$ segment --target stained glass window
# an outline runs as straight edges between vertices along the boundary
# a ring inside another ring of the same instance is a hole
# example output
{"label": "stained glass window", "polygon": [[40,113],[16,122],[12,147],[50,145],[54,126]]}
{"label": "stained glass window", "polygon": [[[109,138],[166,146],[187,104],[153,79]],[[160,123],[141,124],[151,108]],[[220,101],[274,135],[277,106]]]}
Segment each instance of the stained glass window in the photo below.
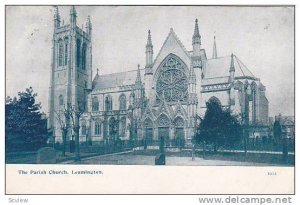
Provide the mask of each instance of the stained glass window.
{"label": "stained glass window", "polygon": [[170,55],[162,64],[159,68],[158,75],[156,83],[156,91],[159,96],[164,97],[167,102],[186,101],[188,97],[188,78],[185,71],[185,66],[183,62],[177,57],[174,55]]}
{"label": "stained glass window", "polygon": [[82,69],[85,70],[86,68],[86,45],[84,42],[82,52]]}
{"label": "stained glass window", "polygon": [[101,122],[98,120],[96,120],[95,123],[95,135],[100,135],[101,131]]}
{"label": "stained glass window", "polygon": [[80,61],[81,63],[80,59],[81,55],[79,54],[81,54],[80,49],[81,45],[81,41],[78,39],[77,38],[76,44],[76,48],[77,52],[76,53],[76,64],[78,68],[80,65]]}
{"label": "stained glass window", "polygon": [[86,127],[86,122],[84,122],[86,121],[82,122],[81,132],[82,131],[81,133],[82,135],[86,135],[87,132]]}
{"label": "stained glass window", "polygon": [[67,65],[68,61],[68,40],[66,37],[65,41],[65,45],[64,60],[64,65]]}
{"label": "stained glass window", "polygon": [[62,41],[60,41],[59,44],[58,59],[58,66],[63,66],[63,55],[64,49]]}
{"label": "stained glass window", "polygon": [[122,94],[119,99],[119,102],[120,110],[126,110],[126,96],[123,94]]}
{"label": "stained glass window", "polygon": [[120,122],[121,132],[121,137],[125,137],[126,125],[126,118],[124,117],[122,117]]}
{"label": "stained glass window", "polygon": [[98,111],[99,109],[99,101],[97,97],[93,97],[92,100],[92,111]]}
{"label": "stained glass window", "polygon": [[112,99],[110,95],[108,95],[107,97],[106,95],[105,102],[105,110],[108,111],[112,110]]}

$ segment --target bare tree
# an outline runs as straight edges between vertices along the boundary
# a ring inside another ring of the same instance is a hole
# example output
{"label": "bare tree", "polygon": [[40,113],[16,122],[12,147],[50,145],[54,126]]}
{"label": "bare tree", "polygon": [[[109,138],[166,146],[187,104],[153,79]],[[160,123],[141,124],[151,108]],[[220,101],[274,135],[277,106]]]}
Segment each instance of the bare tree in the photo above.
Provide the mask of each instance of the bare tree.
{"label": "bare tree", "polygon": [[80,161],[80,150],[79,133],[80,128],[79,121],[79,120],[84,111],[84,109],[79,109],[82,107],[80,106],[73,106],[69,105],[70,115],[71,120],[74,133],[75,133],[75,161]]}
{"label": "bare tree", "polygon": [[69,108],[64,106],[63,109],[64,110],[60,110],[57,112],[55,112],[57,118],[59,123],[62,134],[63,144],[62,151],[62,155],[65,156],[67,140],[67,135],[70,125],[69,121],[70,119],[70,115],[71,113]]}

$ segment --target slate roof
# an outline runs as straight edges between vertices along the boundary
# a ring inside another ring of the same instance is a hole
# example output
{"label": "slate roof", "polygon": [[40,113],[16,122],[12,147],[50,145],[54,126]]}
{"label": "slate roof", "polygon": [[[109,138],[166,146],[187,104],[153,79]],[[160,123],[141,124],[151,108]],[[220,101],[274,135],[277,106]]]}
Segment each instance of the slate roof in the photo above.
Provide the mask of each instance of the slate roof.
{"label": "slate roof", "polygon": [[[137,69],[135,70],[127,71],[116,73],[100,75],[96,75],[93,81],[93,89],[99,89],[110,88],[127,85],[131,85],[135,84],[135,82],[137,74]],[[144,69],[140,69],[142,83],[144,78],[142,76],[144,75],[145,71]]]}
{"label": "slate roof", "polygon": [[[228,83],[229,78],[230,74],[229,71],[231,63],[231,56],[227,56],[223,57],[219,57],[215,59],[208,59],[206,63],[205,71],[205,75],[203,80],[203,84],[211,84]],[[235,77],[240,77],[240,78],[244,77],[248,77],[255,78],[255,77],[251,71],[244,65],[240,59],[238,59],[234,54],[234,57]]]}

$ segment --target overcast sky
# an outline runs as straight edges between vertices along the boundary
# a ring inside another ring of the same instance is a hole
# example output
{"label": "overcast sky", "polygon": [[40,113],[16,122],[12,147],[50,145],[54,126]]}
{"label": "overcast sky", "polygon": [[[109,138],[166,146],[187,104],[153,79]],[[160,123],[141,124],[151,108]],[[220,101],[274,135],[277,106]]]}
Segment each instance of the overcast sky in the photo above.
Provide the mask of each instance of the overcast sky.
{"label": "overcast sky", "polygon": [[[171,6],[165,7],[129,7],[115,6],[111,7],[77,6],[78,24],[80,26],[85,23],[87,16],[91,16],[93,31],[93,71],[95,75],[97,67],[102,74],[136,69],[138,64],[145,65],[145,47],[148,29],[151,29],[155,57],[164,42],[171,27],[188,50],[192,50],[192,39],[195,18],[198,18],[202,44],[202,48],[206,49],[207,57],[212,58],[213,36],[216,35],[218,56],[225,56],[234,53],[267,88],[267,97],[269,101],[270,116],[280,113],[287,115],[294,115],[294,9],[285,7],[203,7],[199,6],[189,7],[175,7]],[[53,7],[41,6],[7,6],[6,11],[6,95],[16,96],[18,91],[21,91],[30,86],[38,93],[38,101],[42,103],[43,112],[48,112],[48,92],[51,64],[51,43],[53,31]],[[61,18],[65,24],[69,24],[69,7],[59,7]]]}

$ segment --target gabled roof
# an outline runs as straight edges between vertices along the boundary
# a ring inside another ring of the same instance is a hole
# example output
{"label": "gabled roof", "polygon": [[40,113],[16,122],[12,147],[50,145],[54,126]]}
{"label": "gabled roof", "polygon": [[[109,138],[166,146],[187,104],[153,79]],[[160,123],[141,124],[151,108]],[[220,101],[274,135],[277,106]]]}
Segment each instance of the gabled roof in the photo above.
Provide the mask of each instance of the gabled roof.
{"label": "gabled roof", "polygon": [[[137,74],[137,70],[130,70],[132,71],[127,71],[116,73],[101,75],[98,76],[96,75],[93,81],[93,89],[99,89],[112,88],[120,86],[131,85],[135,84],[135,82]],[[140,69],[141,76],[142,75],[144,75],[144,69]],[[143,81],[143,77],[141,80]]]}
{"label": "gabled roof", "polygon": [[[154,61],[153,65],[155,66],[157,64],[157,60],[159,64],[168,54],[173,53],[176,55],[182,54],[184,55],[185,53],[186,57],[184,58],[189,59],[191,57],[189,51],[186,50],[186,49],[174,31],[172,27],[167,37],[159,51]],[[188,60],[188,61],[189,62],[191,60]],[[180,57],[182,57],[181,55]],[[184,60],[183,58],[182,60]],[[187,63],[186,61],[185,63]]]}
{"label": "gabled roof", "polygon": [[[208,59],[206,63],[205,74],[205,79],[214,78],[225,77],[230,76],[229,69],[230,69],[231,61],[231,56],[224,56],[226,57],[221,57],[213,59]],[[234,55],[233,57],[234,59],[234,63],[235,71],[234,76],[237,77],[248,77],[255,78],[255,77],[247,67]]]}

